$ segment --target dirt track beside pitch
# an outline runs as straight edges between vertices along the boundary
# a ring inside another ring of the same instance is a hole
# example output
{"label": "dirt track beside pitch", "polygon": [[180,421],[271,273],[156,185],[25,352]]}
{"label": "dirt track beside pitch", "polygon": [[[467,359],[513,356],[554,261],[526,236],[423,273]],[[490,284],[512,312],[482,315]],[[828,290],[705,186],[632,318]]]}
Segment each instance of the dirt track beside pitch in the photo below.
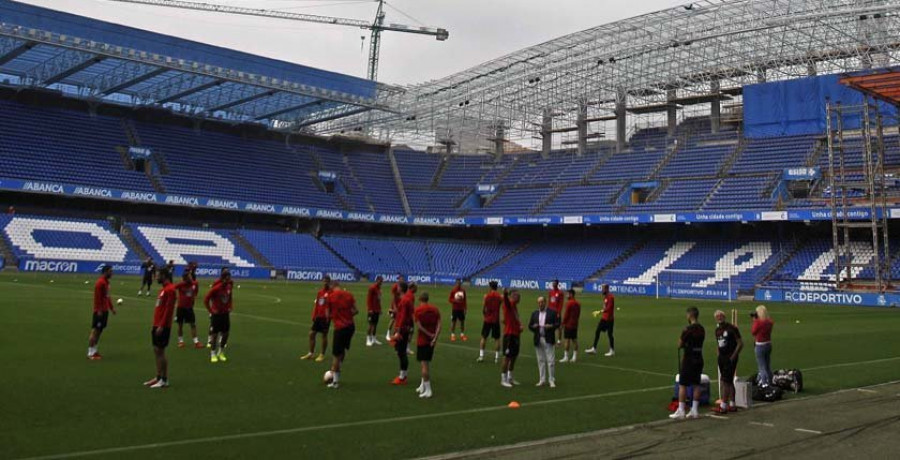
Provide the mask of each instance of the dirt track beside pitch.
{"label": "dirt track beside pitch", "polygon": [[818,396],[788,400],[762,406],[725,417],[704,416],[700,420],[672,421],[668,420],[494,448],[433,457],[432,459],[520,459],[667,458],[740,458],[744,459],[783,458],[866,458],[877,459],[898,458],[900,446],[900,381],[864,388],[843,390]]}

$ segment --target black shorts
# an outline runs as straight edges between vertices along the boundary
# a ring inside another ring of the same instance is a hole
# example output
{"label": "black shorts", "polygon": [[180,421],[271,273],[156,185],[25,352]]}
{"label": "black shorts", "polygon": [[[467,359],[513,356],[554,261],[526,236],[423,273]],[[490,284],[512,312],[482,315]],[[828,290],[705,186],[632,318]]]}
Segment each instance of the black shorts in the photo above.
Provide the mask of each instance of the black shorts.
{"label": "black shorts", "polygon": [[151,273],[145,273],[143,277],[142,282],[142,286],[145,284],[152,286],[153,276]]}
{"label": "black shorts", "polygon": [[410,331],[403,329],[399,329],[399,338],[395,341],[394,346],[396,352],[400,355],[405,355],[407,352],[410,335]]}
{"label": "black shorts", "polygon": [[99,313],[95,312],[92,316],[92,329],[96,329],[100,331],[104,330],[107,326],[109,311],[99,312]]}
{"label": "black shorts", "polygon": [[483,323],[481,334],[482,338],[486,338],[491,337],[496,340],[500,338],[500,326],[499,322],[497,323]]}
{"label": "black shorts", "polygon": [[330,322],[325,318],[320,318],[313,319],[313,324],[311,328],[312,332],[327,334],[329,330],[330,326]]}
{"label": "black shorts", "polygon": [[416,357],[417,361],[422,362],[428,362],[432,361],[434,352],[434,347],[430,345],[417,345]]}
{"label": "black shorts", "polygon": [[609,321],[601,320],[598,326],[598,330],[601,332],[607,331],[612,332],[614,328],[614,321]]}
{"label": "black shorts", "polygon": [[171,328],[168,327],[162,328],[162,332],[158,335],[155,333],[156,329],[155,327],[151,328],[152,345],[157,348],[166,348],[169,343],[170,339],[171,332]]}
{"label": "black shorts", "polygon": [[720,356],[718,359],[718,364],[720,375],[720,381],[723,382],[733,383],[736,371],[737,365],[737,360],[732,361],[729,357],[725,356]]}
{"label": "black shorts", "polygon": [[520,337],[515,335],[505,334],[503,338],[502,344],[504,356],[514,358],[518,356],[520,351]]}
{"label": "black shorts", "polygon": [[192,325],[196,323],[194,308],[176,308],[176,321],[179,325],[187,323]]}
{"label": "black shorts", "polygon": [[378,324],[381,312],[369,312],[368,315],[368,324],[375,326]]}
{"label": "black shorts", "polygon": [[333,356],[340,356],[344,354],[346,350],[350,350],[352,338],[355,332],[355,325],[350,326],[342,329],[335,329],[333,335]]}
{"label": "black shorts", "polygon": [[466,318],[466,312],[463,310],[452,310],[451,315],[451,320],[454,321],[460,321],[464,322]]}
{"label": "black shorts", "polygon": [[578,333],[578,329],[576,328],[571,329],[567,328],[565,328],[563,337],[566,339],[569,339],[573,340],[577,339]]}
{"label": "black shorts", "polygon": [[224,333],[228,333],[230,330],[230,314],[228,313],[210,314],[210,334]]}
{"label": "black shorts", "polygon": [[679,384],[684,386],[697,385],[701,384],[701,376],[704,364],[703,357],[694,357],[688,356],[683,359],[679,374]]}

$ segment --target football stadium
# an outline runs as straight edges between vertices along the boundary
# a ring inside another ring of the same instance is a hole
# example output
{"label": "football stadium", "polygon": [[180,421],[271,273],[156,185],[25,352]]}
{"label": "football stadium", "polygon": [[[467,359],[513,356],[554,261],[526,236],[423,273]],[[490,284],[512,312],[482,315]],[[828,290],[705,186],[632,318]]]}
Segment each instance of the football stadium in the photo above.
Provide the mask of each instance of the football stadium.
{"label": "football stadium", "polygon": [[[346,16],[319,15],[309,0],[20,0],[0,0],[0,348],[3,353],[0,458],[436,458],[897,458],[900,440],[900,224],[900,0],[702,0],[651,12],[616,1],[631,14],[597,23],[436,78],[416,66],[393,63],[398,54],[439,49],[482,24],[510,28],[487,5],[437,27],[423,25],[401,9],[416,2],[365,1],[365,10],[342,9]],[[126,17],[176,24],[180,18],[265,24],[275,33],[286,24],[353,31],[366,70],[358,75],[308,65],[300,47],[297,63],[251,53],[215,40],[195,40],[80,14],[82,1]],[[418,2],[417,17],[448,2]],[[402,70],[412,84],[378,78]]]}

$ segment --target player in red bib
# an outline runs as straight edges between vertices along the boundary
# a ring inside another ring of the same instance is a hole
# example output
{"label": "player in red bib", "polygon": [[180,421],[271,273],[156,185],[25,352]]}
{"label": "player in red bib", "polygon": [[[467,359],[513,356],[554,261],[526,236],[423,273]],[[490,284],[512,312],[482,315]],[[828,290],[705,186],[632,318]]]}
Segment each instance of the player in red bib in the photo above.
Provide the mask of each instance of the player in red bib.
{"label": "player in red bib", "polygon": [[467,309],[467,294],[465,290],[462,286],[462,279],[457,279],[454,287],[450,292],[448,300],[451,305],[451,327],[450,342],[456,341],[455,331],[458,323],[460,328],[460,339],[467,342],[467,337],[465,333],[465,321]]}
{"label": "player in red bib", "polygon": [[196,319],[194,309],[195,301],[199,291],[199,287],[196,279],[192,277],[192,271],[187,267],[182,276],[182,281],[175,286],[178,297],[176,312],[176,322],[178,326],[178,348],[182,348],[185,346],[183,336],[183,325],[186,321],[190,326],[194,345],[195,348],[204,348],[200,342],[197,335]]}
{"label": "player in red bib", "polygon": [[[596,329],[593,346],[584,352],[588,354],[597,354],[597,347],[601,333],[605,331],[607,333],[609,341],[609,351],[603,356],[611,357],[615,356],[614,345],[614,338],[613,334],[614,326],[615,298],[610,292],[608,284],[604,284],[601,289],[604,300],[603,310],[599,313],[601,320]],[[594,316],[598,317],[598,312],[594,311]]]}
{"label": "player in red bib", "polygon": [[499,360],[500,340],[500,310],[503,298],[497,291],[498,285],[498,281],[490,281],[489,284],[490,291],[484,296],[483,307],[483,324],[480,343],[478,362],[483,362],[486,343],[488,337],[493,337],[495,344],[495,352],[494,361],[496,364]]}
{"label": "player in red bib", "polygon": [[[559,287],[559,279],[552,281],[551,289],[548,293],[548,308],[556,313],[557,318],[562,319],[565,299],[565,294]],[[557,346],[561,346],[563,342],[563,328],[560,327],[557,331]]]}
{"label": "player in red bib", "polygon": [[108,265],[103,265],[101,269],[101,275],[97,280],[94,287],[91,331],[89,337],[89,347],[87,353],[87,358],[91,360],[99,360],[103,358],[98,351],[98,346],[101,334],[107,325],[109,312],[116,313],[109,295],[109,280],[113,276],[112,266]]}
{"label": "player in red bib", "polygon": [[224,351],[227,345],[230,329],[230,313],[233,309],[233,284],[228,267],[221,269],[220,278],[215,282],[204,298],[204,305],[210,314],[210,362],[214,363],[227,361]]}
{"label": "player in red bib", "polygon": [[[328,305],[330,292],[331,278],[326,275],[323,279],[323,287],[317,293],[311,317],[312,323],[309,334],[309,352],[301,357],[302,360],[307,360],[315,358],[315,362],[323,362],[328,348],[328,334],[330,326],[329,309]],[[320,352],[316,357],[315,352],[316,334],[322,334],[322,347]]]}
{"label": "player in red bib", "polygon": [[395,321],[396,309],[399,303],[402,293],[400,289],[400,285],[405,282],[403,275],[397,274],[396,281],[391,288],[391,301],[389,311],[390,321],[386,333],[385,339],[390,342],[392,339],[393,332],[395,328]]}
{"label": "player in red bib", "polygon": [[395,385],[404,385],[407,383],[409,359],[408,356],[409,341],[414,328],[414,312],[415,294],[418,287],[414,284],[407,285],[406,282],[399,282],[399,291],[401,295],[396,309],[396,313],[394,321],[394,328],[392,341],[399,360],[400,368],[399,374],[391,383]]}
{"label": "player in red bib", "polygon": [[153,317],[153,326],[151,330],[151,335],[156,367],[156,377],[143,383],[151,389],[165,388],[169,386],[165,349],[169,343],[177,296],[175,286],[171,281],[172,272],[164,268],[157,271],[157,281],[163,286],[158,295]]}
{"label": "player in red bib", "polygon": [[421,366],[422,380],[417,390],[420,398],[431,398],[433,394],[431,384],[430,363],[433,359],[434,351],[441,329],[441,318],[440,311],[434,306],[429,303],[429,295],[426,291],[419,296],[419,305],[414,312],[414,321],[417,332],[417,358]]}
{"label": "player in red bib", "polygon": [[[562,323],[564,331],[563,335],[565,342],[564,355],[560,361],[561,363],[572,362],[576,362],[577,358],[578,345],[577,341],[578,329],[581,307],[580,303],[576,299],[576,294],[574,289],[570,288],[568,291],[568,301],[565,307]],[[569,352],[571,349],[571,358],[569,358]]]}
{"label": "player in red bib", "polygon": [[503,306],[504,328],[503,342],[504,358],[501,371],[501,385],[505,387],[511,387],[520,383],[513,378],[515,363],[520,351],[520,336],[523,328],[519,315],[517,306],[520,300],[519,294],[516,290],[510,291],[504,289],[503,296]]}
{"label": "player in red bib", "polygon": [[377,276],[374,284],[369,287],[367,297],[367,314],[368,326],[366,346],[381,345],[382,343],[377,340],[376,330],[382,309],[381,304],[381,289],[383,282],[383,276]]}
{"label": "player in red bib", "polygon": [[334,377],[328,387],[336,390],[339,386],[339,382],[346,351],[350,349],[352,338],[355,332],[354,318],[358,313],[353,295],[349,292],[342,289],[337,281],[333,281],[331,285],[331,292],[328,303],[329,315],[334,323],[333,344],[333,360],[331,368]]}

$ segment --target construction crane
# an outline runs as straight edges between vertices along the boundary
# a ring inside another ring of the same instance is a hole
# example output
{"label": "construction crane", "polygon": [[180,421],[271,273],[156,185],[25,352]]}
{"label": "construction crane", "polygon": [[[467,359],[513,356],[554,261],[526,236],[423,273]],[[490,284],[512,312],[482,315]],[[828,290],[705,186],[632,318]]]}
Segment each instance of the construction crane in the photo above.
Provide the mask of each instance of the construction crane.
{"label": "construction crane", "polygon": [[371,80],[377,80],[380,51],[380,36],[382,31],[389,31],[434,36],[439,41],[444,41],[448,39],[449,33],[446,29],[421,26],[411,26],[393,23],[385,24],[384,0],[376,0],[378,4],[375,20],[371,22],[362,20],[315,15],[251,8],[176,0],[108,0],[117,2],[167,7],[201,11],[274,18],[343,26],[349,26],[371,31],[369,48],[367,78]]}

